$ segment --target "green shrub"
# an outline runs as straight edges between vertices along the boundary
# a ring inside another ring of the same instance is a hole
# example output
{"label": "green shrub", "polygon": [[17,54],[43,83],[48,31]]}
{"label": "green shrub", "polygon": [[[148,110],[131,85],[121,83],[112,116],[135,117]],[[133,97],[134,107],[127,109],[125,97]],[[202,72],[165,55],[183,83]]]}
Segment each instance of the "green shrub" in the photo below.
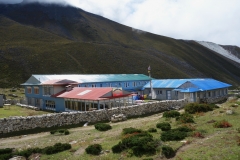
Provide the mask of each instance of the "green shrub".
{"label": "green shrub", "polygon": [[120,141],[117,145],[115,145],[111,148],[113,153],[120,153],[125,149]]}
{"label": "green shrub", "polygon": [[89,145],[85,150],[87,154],[98,155],[100,154],[102,150],[102,146],[99,144],[92,144],[94,145]]}
{"label": "green shrub", "polygon": [[215,122],[213,126],[215,127],[213,128],[225,128],[232,127],[232,126],[229,122],[225,120],[220,120],[222,121]]}
{"label": "green shrub", "polygon": [[153,140],[153,136],[147,132],[142,131],[141,133],[137,132],[136,131],[136,130],[132,128],[130,129],[125,130],[127,133],[120,143],[112,147],[113,154],[114,153],[119,153],[125,150],[131,151],[131,155],[130,153],[129,156],[133,155],[137,156],[141,156],[145,154],[155,154],[157,146],[159,143]]}
{"label": "green shrub", "polygon": [[54,131],[50,131],[50,134],[55,134],[57,130],[52,130]]}
{"label": "green shrub", "polygon": [[138,132],[136,133],[141,133],[142,131],[142,130],[130,127],[131,128],[124,128],[122,134],[123,132],[123,135],[135,133]]}
{"label": "green shrub", "polygon": [[0,154],[0,160],[7,160],[11,158],[12,158],[13,154],[12,156],[12,153],[6,153],[4,154]]}
{"label": "green shrub", "polygon": [[53,130],[49,132],[52,134],[58,133],[68,135],[70,132],[66,129],[60,129],[58,130]]}
{"label": "green shrub", "polygon": [[170,131],[166,131],[161,134],[161,140],[164,141],[176,141],[183,140],[186,136],[187,138],[187,132],[185,132],[177,130],[168,130]]}
{"label": "green shrub", "polygon": [[11,148],[6,148],[4,149],[0,149],[0,154],[3,154],[12,153],[13,149]]}
{"label": "green shrub", "polygon": [[174,129],[172,130],[177,130],[183,132],[189,132],[193,131],[193,129],[186,126],[182,126]]}
{"label": "green shrub", "polygon": [[194,131],[192,129],[185,126],[181,126],[183,127],[179,127],[168,131],[166,131],[161,134],[161,140],[164,141],[178,141],[183,139],[188,136],[188,132]]}
{"label": "green shrub", "polygon": [[172,147],[167,146],[163,146],[162,149],[162,153],[166,158],[170,158],[175,156],[175,153]]}
{"label": "green shrub", "polygon": [[194,103],[191,103],[187,104],[184,108],[186,113],[187,112],[191,114],[193,114],[199,112],[206,112],[211,111],[215,108],[216,108],[218,107],[214,104],[204,104]]}
{"label": "green shrub", "polygon": [[22,156],[27,158],[34,153],[41,153],[42,151],[42,149],[38,148],[28,148],[28,149],[20,151],[16,153],[17,155]]}
{"label": "green shrub", "polygon": [[67,143],[61,144],[63,143],[57,143],[53,146],[51,146],[45,147],[42,151],[42,153],[49,154],[47,155],[52,154],[53,154],[64,151],[70,149],[71,149],[71,145]]}
{"label": "green shrub", "polygon": [[148,131],[149,132],[157,132],[157,129],[153,128],[149,128]]}
{"label": "green shrub", "polygon": [[188,113],[183,113],[185,114],[181,114],[178,118],[177,116],[176,120],[181,122],[182,123],[194,123],[193,116],[192,115]]}
{"label": "green shrub", "polygon": [[158,123],[157,122],[156,127],[162,130],[163,131],[167,131],[171,129],[171,127],[170,123],[166,122],[161,122],[163,123]]}
{"label": "green shrub", "polygon": [[175,118],[181,115],[180,114],[178,111],[172,110],[170,111],[166,111],[163,113],[163,117],[170,118]]}
{"label": "green shrub", "polygon": [[67,135],[69,135],[71,133],[67,130],[65,130],[64,134]]}
{"label": "green shrub", "polygon": [[65,131],[65,129],[61,129],[57,130],[59,133],[64,133]]}
{"label": "green shrub", "polygon": [[102,123],[98,123],[94,125],[96,127],[94,128],[100,131],[106,131],[112,129],[112,127],[108,124]]}

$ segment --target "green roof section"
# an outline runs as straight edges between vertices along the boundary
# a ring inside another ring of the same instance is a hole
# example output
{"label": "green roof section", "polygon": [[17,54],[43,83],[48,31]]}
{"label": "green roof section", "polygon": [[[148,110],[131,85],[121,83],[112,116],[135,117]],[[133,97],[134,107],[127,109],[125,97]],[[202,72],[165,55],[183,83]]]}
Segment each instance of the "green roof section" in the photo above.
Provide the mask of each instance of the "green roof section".
{"label": "green roof section", "polygon": [[132,81],[145,81],[150,80],[149,76],[142,74],[54,74],[52,75],[33,75],[23,84],[22,85],[36,84],[40,84],[46,82],[46,81],[57,80],[69,80],[74,81],[80,84],[81,83],[89,83],[108,82],[113,82]]}

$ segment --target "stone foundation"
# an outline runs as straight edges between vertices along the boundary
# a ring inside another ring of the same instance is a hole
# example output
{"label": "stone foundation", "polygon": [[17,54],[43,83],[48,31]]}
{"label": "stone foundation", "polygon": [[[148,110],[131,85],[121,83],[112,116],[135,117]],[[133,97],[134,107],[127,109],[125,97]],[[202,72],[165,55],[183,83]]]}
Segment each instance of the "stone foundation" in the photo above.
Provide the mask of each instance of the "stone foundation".
{"label": "stone foundation", "polygon": [[136,105],[131,106],[114,108],[106,110],[99,110],[83,112],[68,112],[48,114],[35,116],[21,117],[16,117],[4,118],[0,119],[0,134],[5,134],[10,132],[26,130],[37,128],[46,128],[58,126],[63,126],[67,125],[78,124],[88,122],[92,122],[92,123],[104,121],[109,121],[113,115],[123,114],[127,117],[141,116],[142,115],[151,114],[164,111],[166,110],[183,108],[187,102],[184,98],[183,100],[176,100],[158,101],[143,103]]}

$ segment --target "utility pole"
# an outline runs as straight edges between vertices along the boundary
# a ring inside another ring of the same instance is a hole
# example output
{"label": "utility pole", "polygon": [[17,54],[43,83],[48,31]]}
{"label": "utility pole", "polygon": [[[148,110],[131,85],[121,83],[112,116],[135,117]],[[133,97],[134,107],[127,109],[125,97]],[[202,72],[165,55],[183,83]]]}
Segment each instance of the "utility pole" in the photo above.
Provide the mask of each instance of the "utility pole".
{"label": "utility pole", "polygon": [[152,88],[151,75],[151,68],[149,64],[148,70],[150,82],[150,86],[151,94],[151,100],[152,98]]}

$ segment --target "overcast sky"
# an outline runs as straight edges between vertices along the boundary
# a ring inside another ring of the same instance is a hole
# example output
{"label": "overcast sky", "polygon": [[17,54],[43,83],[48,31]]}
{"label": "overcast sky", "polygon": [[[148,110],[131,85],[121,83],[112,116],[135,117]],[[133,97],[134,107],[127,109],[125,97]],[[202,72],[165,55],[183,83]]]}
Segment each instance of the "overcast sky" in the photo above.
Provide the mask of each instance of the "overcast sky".
{"label": "overcast sky", "polygon": [[[160,35],[171,37],[176,39],[180,39],[204,41],[214,42],[215,43],[225,45],[236,45],[240,47],[240,0],[26,0],[29,1],[33,1],[62,3],[65,2],[78,7],[86,11],[97,14],[112,20],[131,27]],[[23,0],[0,0],[0,2],[11,3],[17,3]]]}

